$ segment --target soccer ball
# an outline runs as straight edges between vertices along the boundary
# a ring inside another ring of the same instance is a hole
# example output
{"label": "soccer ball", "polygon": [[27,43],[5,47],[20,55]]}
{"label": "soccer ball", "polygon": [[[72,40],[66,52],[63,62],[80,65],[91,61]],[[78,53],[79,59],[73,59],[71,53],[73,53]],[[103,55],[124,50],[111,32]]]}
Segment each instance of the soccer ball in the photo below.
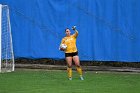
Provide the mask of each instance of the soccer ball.
{"label": "soccer ball", "polygon": [[63,44],[60,45],[60,50],[64,50],[63,51],[67,48],[67,45]]}

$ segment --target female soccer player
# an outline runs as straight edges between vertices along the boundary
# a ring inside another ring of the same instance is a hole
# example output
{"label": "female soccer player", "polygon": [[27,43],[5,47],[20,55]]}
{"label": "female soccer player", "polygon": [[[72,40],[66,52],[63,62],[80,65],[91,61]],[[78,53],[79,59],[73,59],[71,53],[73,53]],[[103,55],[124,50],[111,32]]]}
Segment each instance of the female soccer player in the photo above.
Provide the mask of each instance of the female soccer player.
{"label": "female soccer player", "polygon": [[[67,28],[66,27],[65,32],[66,36],[62,39],[60,46],[60,50],[65,52],[65,58],[67,63],[67,67],[68,75],[69,80],[72,80],[72,62],[73,60],[76,66],[78,74],[79,72],[80,78],[81,80],[85,80],[84,79],[82,75],[82,68],[81,68],[79,59],[78,52],[76,45],[76,39],[78,35],[78,31],[76,30],[76,26],[73,26],[72,28],[75,32],[72,36],[69,28]],[[65,48],[61,47],[62,43],[64,46],[64,44],[68,47]]]}

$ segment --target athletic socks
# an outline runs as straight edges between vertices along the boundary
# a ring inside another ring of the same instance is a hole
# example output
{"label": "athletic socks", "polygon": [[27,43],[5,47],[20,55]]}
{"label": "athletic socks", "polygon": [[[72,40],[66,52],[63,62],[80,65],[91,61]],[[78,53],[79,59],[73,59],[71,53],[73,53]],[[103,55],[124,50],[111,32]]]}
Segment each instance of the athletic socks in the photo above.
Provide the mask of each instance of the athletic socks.
{"label": "athletic socks", "polygon": [[[68,79],[71,80],[72,80],[72,68],[67,67],[69,68],[67,68],[68,75]],[[78,67],[76,68],[78,73],[79,73],[80,77],[80,80],[84,80],[83,76],[82,75],[82,68],[80,67]]]}
{"label": "athletic socks", "polygon": [[[72,78],[72,68],[67,68],[68,76],[69,78]],[[72,80],[73,79],[71,79],[71,80]]]}

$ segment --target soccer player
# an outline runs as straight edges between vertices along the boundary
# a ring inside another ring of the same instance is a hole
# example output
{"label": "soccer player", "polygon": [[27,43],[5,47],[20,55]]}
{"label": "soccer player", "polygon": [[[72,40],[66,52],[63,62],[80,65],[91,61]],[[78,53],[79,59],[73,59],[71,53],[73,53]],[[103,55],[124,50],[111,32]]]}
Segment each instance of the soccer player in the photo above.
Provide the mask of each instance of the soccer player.
{"label": "soccer player", "polygon": [[79,59],[78,52],[76,45],[76,40],[78,35],[78,31],[76,30],[76,26],[73,26],[72,29],[76,32],[72,35],[71,36],[71,32],[69,28],[66,28],[65,31],[66,36],[62,39],[60,46],[63,44],[64,45],[65,44],[67,46],[65,50],[63,47],[60,47],[60,50],[65,52],[65,57],[67,64],[67,68],[68,76],[69,80],[72,80],[72,61],[75,63],[78,74],[79,72],[80,78],[81,80],[85,80],[84,79],[82,75],[82,68],[81,68]]}

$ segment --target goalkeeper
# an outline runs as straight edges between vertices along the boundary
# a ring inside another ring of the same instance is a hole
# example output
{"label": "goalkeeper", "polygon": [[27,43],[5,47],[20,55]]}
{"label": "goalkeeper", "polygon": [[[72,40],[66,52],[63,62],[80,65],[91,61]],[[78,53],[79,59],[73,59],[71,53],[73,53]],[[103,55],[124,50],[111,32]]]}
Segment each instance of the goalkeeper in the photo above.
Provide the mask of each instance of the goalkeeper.
{"label": "goalkeeper", "polygon": [[[67,28],[66,27],[65,32],[66,36],[62,39],[60,46],[60,50],[65,52],[65,57],[67,64],[67,68],[68,76],[69,80],[72,80],[72,62],[73,60],[76,66],[77,72],[79,73],[80,77],[81,80],[85,80],[84,79],[82,75],[82,67],[81,69],[79,58],[77,49],[76,44],[76,39],[78,35],[78,31],[76,30],[76,26],[73,26],[72,28],[75,32],[72,36],[69,28]],[[64,44],[68,47],[65,48],[61,47],[62,43],[64,46]]]}

